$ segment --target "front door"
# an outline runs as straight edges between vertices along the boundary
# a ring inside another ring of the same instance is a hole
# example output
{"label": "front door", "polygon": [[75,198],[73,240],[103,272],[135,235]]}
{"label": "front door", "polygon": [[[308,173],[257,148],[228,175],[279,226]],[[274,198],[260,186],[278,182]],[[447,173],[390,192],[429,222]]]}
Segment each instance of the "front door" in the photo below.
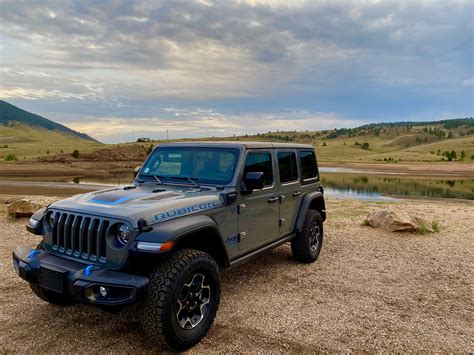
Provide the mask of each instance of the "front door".
{"label": "front door", "polygon": [[243,176],[248,172],[263,172],[264,176],[264,188],[260,190],[255,190],[248,194],[239,196],[239,249],[242,251],[249,251],[269,242],[279,235],[278,228],[278,217],[279,205],[278,192],[276,186],[273,159],[273,152],[270,150],[254,150],[247,153]]}

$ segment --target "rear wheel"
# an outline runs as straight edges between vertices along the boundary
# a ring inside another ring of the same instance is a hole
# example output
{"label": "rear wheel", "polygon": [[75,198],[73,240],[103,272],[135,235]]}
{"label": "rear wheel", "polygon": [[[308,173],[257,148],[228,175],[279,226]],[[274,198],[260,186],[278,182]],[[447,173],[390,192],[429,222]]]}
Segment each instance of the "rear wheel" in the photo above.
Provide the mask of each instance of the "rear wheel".
{"label": "rear wheel", "polygon": [[304,223],[302,231],[291,241],[292,253],[297,261],[305,263],[311,263],[317,260],[323,243],[323,222],[320,213],[315,210],[309,210]]}
{"label": "rear wheel", "polygon": [[179,351],[184,350],[198,343],[205,335],[213,323],[218,308],[220,297],[220,284],[218,267],[214,259],[204,252],[188,249],[177,251],[161,264],[156,267],[150,278],[150,285],[144,311],[143,322],[144,330],[150,338],[166,348]]}

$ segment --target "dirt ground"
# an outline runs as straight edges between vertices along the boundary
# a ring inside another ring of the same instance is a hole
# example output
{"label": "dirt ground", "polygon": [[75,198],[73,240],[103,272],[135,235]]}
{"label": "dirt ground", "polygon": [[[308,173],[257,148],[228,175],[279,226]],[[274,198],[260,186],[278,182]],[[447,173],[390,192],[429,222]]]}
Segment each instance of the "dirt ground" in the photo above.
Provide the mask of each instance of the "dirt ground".
{"label": "dirt ground", "polygon": [[[289,246],[285,245],[258,259],[223,273],[221,305],[213,327],[201,343],[193,348],[193,352],[274,351],[299,352],[394,351],[473,352],[473,313],[474,207],[472,203],[431,201],[365,202],[329,200],[324,244],[319,260],[312,265],[301,265],[292,260]],[[140,306],[131,307],[114,316],[91,306],[81,305],[59,308],[43,303],[31,293],[27,284],[15,275],[11,262],[11,250],[17,244],[35,245],[38,240],[24,229],[25,220],[14,221],[2,216],[0,222],[0,352],[132,352],[157,351],[153,343],[143,337],[139,321]],[[439,233],[422,235],[384,232],[360,225],[366,212],[389,204],[432,220],[441,221],[442,229]]]}

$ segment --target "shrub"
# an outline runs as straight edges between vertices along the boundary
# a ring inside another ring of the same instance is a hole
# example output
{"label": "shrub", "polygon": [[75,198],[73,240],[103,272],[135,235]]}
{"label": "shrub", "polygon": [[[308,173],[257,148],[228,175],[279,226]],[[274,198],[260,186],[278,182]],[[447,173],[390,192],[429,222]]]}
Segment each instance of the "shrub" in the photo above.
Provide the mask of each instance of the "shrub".
{"label": "shrub", "polygon": [[325,143],[324,141],[322,146],[327,146],[326,141]]}
{"label": "shrub", "polygon": [[368,219],[365,218],[362,222],[361,225],[364,226],[370,226],[370,224],[368,220]]}
{"label": "shrub", "polygon": [[432,223],[432,228],[434,232],[438,233],[441,229],[441,225],[439,221],[435,220],[433,220]]}
{"label": "shrub", "polygon": [[421,224],[418,228],[417,226],[416,233],[418,234],[422,234],[422,235],[426,234],[430,231],[427,226],[426,224]]}
{"label": "shrub", "polygon": [[72,157],[77,158],[79,158],[80,154],[81,153],[77,150],[74,150],[72,154]]}
{"label": "shrub", "polygon": [[362,144],[361,148],[367,150],[369,149],[369,144],[370,143],[366,142]]}
{"label": "shrub", "polygon": [[5,160],[8,161],[17,161],[18,159],[16,155],[14,154],[10,154],[12,153],[8,154],[5,156]]}
{"label": "shrub", "polygon": [[50,153],[49,149],[48,151],[47,149],[46,154],[49,155]]}

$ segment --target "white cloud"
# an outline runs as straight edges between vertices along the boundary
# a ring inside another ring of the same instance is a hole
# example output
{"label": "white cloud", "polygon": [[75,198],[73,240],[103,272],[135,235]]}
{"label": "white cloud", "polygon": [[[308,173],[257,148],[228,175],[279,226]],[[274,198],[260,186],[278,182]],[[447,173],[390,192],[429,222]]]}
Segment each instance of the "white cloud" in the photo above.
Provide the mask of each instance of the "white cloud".
{"label": "white cloud", "polygon": [[[1,64],[4,69],[0,71],[0,97],[14,100],[34,100],[39,105],[62,106],[58,119],[72,115],[84,118],[93,116],[96,123],[87,123],[88,133],[112,137],[110,130],[124,133],[137,123],[136,117],[152,117],[153,123],[178,132],[186,122],[193,134],[280,129],[331,128],[358,123],[352,117],[399,117],[414,115],[424,109],[417,102],[438,107],[432,112],[472,111],[472,94],[467,100],[472,84],[472,52],[473,32],[472,4],[469,0],[452,3],[441,1],[381,1],[339,2],[250,0],[246,1],[214,1],[210,0],[171,2],[125,1],[22,2],[15,0],[3,0],[0,15]],[[173,108],[166,117],[161,107]],[[110,116],[120,120],[110,125]],[[85,122],[76,121],[77,129]],[[201,107],[204,112],[188,107]]]}

